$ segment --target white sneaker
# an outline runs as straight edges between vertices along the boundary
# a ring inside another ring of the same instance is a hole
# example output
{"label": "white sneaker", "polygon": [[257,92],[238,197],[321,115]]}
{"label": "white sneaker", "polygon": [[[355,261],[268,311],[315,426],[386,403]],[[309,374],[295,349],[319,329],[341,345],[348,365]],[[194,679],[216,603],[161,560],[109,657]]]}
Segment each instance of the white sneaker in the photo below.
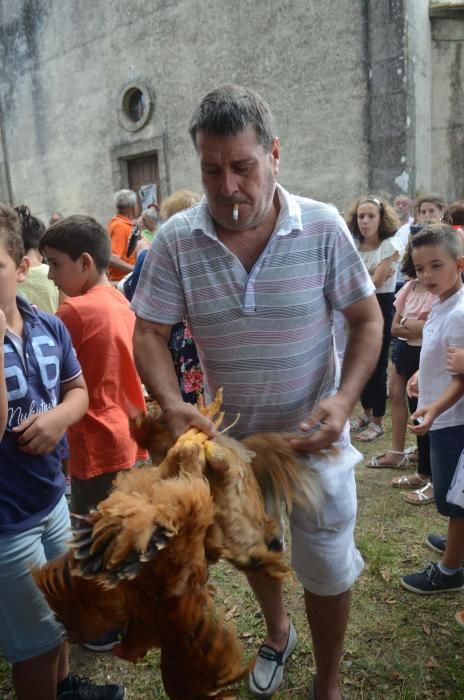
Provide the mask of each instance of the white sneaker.
{"label": "white sneaker", "polygon": [[285,648],[281,652],[277,652],[274,648],[264,644],[262,644],[257,654],[255,665],[249,676],[249,688],[251,693],[256,696],[262,698],[270,698],[281,684],[283,680],[283,670],[284,664],[294,649],[297,643],[297,635],[294,626],[290,620],[288,638]]}

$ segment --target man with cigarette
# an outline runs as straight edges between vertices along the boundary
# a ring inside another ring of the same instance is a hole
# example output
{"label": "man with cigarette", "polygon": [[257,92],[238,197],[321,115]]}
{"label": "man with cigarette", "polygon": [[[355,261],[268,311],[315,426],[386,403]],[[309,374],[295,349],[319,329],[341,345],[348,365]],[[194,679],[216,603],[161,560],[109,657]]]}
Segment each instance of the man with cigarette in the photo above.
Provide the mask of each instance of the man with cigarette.
{"label": "man with cigarette", "polygon": [[[382,321],[371,283],[344,222],[333,207],[287,193],[277,182],[281,144],[275,134],[270,109],[259,95],[241,86],[223,85],[204,96],[190,120],[190,133],[199,159],[205,198],[195,207],[174,217],[161,228],[147,255],[133,303],[137,318],[133,347],[139,372],[150,393],[159,401],[171,431],[175,438],[194,425],[214,437],[215,427],[191,405],[183,404],[167,346],[171,327],[187,315],[204,370],[206,399],[210,401],[218,387],[224,387],[225,426],[241,414],[233,435],[238,438],[257,431],[293,431],[299,435],[290,441],[319,477],[322,495],[317,515],[295,507],[291,515],[292,563],[303,586],[317,669],[308,697],[320,700],[340,700],[339,668],[350,604],[350,589],[364,566],[353,537],[356,508],[354,466],[362,456],[350,445],[347,420],[377,359],[381,341]],[[267,633],[248,683],[256,697],[270,698],[283,681],[283,665],[297,644],[296,632],[286,612],[281,583],[258,572],[248,577],[264,615]],[[333,341],[333,309],[343,312],[350,330],[341,379]],[[337,457],[326,453],[310,454],[334,445],[338,448]]]}

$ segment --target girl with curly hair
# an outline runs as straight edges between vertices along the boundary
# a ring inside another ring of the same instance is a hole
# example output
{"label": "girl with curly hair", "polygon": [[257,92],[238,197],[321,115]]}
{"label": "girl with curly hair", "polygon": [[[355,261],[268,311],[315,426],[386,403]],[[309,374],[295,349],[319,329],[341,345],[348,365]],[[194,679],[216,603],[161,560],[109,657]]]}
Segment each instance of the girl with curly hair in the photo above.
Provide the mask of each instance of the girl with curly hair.
{"label": "girl with curly hair", "polygon": [[400,244],[395,240],[394,236],[399,226],[399,220],[393,208],[388,203],[370,195],[359,200],[352,205],[347,216],[347,224],[355,240],[355,244],[376,288],[376,294],[384,320],[384,325],[382,347],[376,368],[361,395],[361,403],[364,410],[364,414],[351,422],[351,429],[358,432],[356,439],[362,442],[369,442],[382,436],[384,432],[382,423],[386,410],[387,386],[387,372],[393,310],[396,270],[400,256]]}

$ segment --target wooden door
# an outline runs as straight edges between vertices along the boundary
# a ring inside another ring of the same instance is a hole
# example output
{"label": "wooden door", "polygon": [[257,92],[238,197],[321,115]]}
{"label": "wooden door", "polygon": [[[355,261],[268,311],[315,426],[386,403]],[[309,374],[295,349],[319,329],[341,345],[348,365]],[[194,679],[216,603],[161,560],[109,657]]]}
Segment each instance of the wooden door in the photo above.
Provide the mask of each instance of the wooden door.
{"label": "wooden door", "polygon": [[160,185],[158,157],[156,152],[149,155],[127,159],[128,178],[129,188],[138,193],[141,186],[154,183],[157,187],[158,199],[158,205],[160,200]]}

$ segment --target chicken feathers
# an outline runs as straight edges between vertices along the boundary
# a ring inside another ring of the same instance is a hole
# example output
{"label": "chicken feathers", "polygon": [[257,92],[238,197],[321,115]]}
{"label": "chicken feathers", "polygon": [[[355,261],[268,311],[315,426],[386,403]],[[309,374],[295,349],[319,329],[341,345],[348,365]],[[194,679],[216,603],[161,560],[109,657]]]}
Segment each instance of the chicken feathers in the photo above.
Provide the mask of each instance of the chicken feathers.
{"label": "chicken feathers", "polygon": [[[173,441],[159,411],[152,410],[148,415],[130,419],[132,433],[139,445],[149,449],[154,465],[119,473],[111,494],[86,516],[80,516],[68,554],[33,573],[50,605],[66,628],[71,641],[88,641],[116,626],[123,626],[126,631],[114,654],[133,661],[142,657],[151,646],[161,648],[161,671],[167,695],[174,700],[198,700],[221,696],[222,691],[247,673],[251,665],[243,663],[243,650],[233,630],[216,609],[212,592],[207,583],[208,564],[223,557],[245,572],[260,570],[277,579],[288,573],[289,567],[282,550],[280,520],[282,502],[291,510],[293,503],[304,501],[306,507],[317,507],[317,488],[306,464],[290,446],[287,436],[263,433],[251,436],[240,442],[221,434],[213,440],[194,427]],[[219,426],[224,415],[220,412],[222,395],[219,391],[214,403],[198,408]]]}

